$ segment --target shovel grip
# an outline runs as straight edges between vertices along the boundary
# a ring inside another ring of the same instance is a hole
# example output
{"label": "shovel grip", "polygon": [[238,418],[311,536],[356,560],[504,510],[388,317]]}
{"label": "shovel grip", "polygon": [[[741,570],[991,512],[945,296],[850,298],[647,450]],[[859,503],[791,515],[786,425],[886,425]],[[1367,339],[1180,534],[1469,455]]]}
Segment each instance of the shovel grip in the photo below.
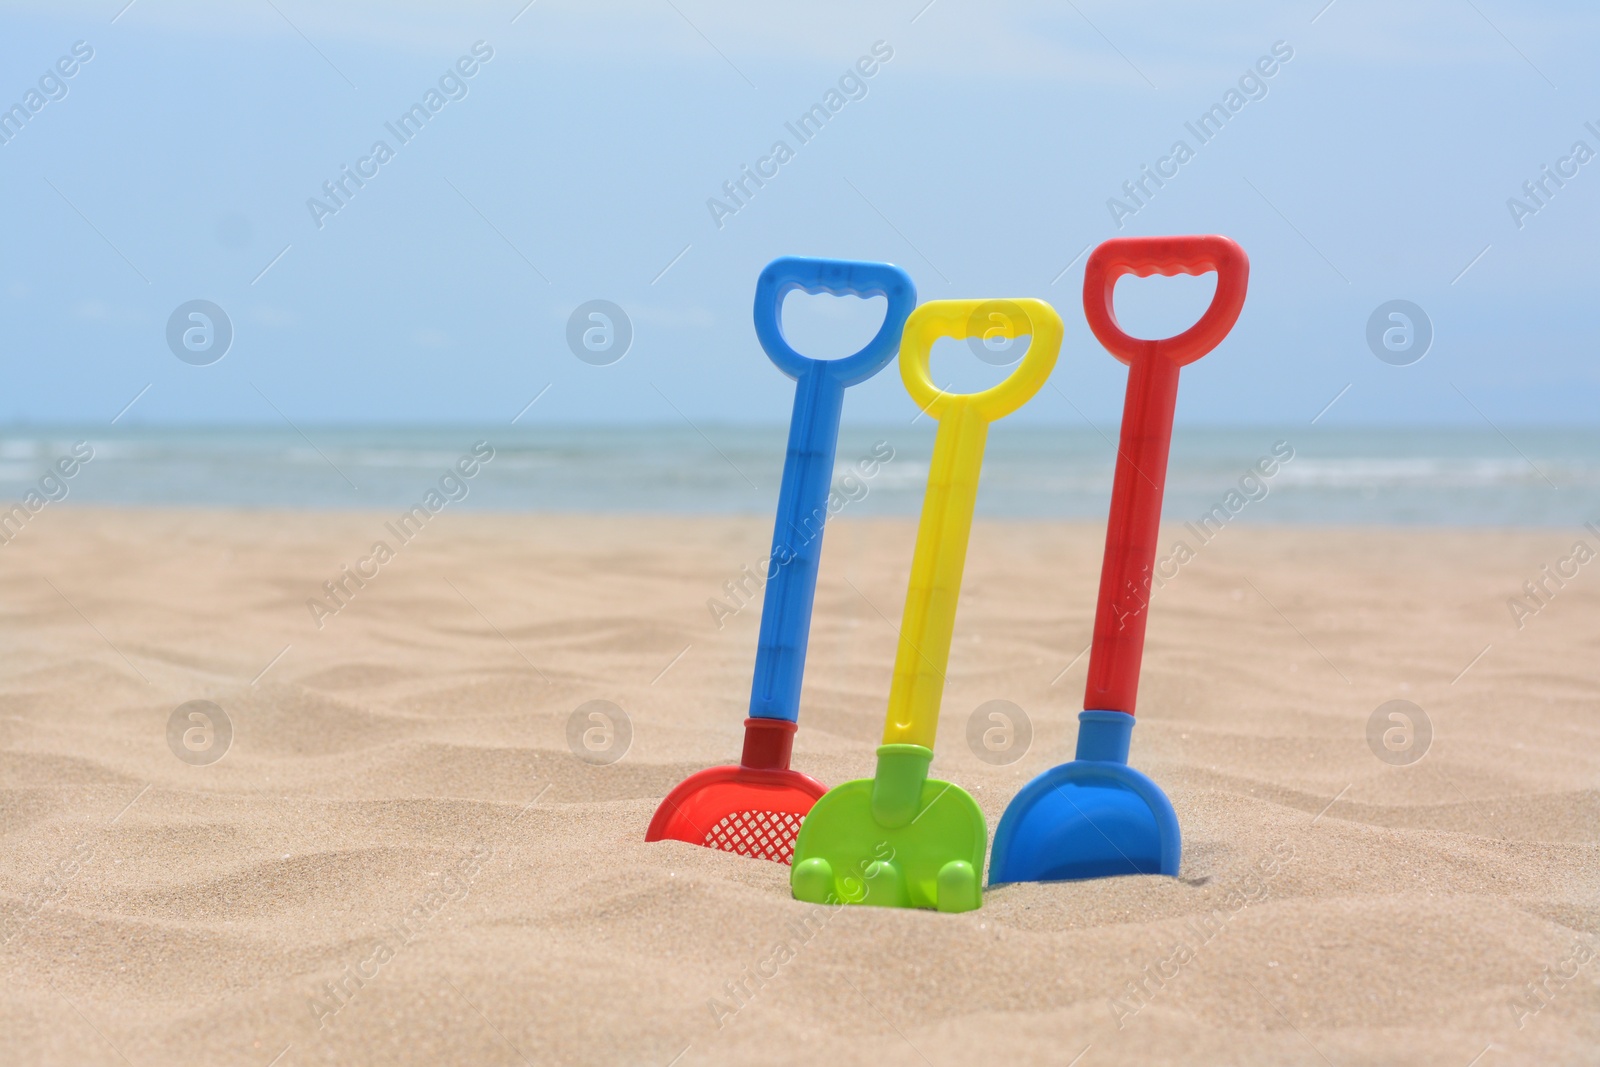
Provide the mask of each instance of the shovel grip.
{"label": "shovel grip", "polygon": [[[1229,238],[1213,235],[1114,238],[1102,243],[1092,252],[1084,270],[1084,305],[1086,318],[1097,339],[1117,360],[1130,365],[1142,357],[1159,356],[1179,367],[1195,361],[1216,347],[1232,329],[1242,309],[1248,282],[1249,262],[1242,248]],[[1121,328],[1116,318],[1113,301],[1116,282],[1124,275],[1149,276],[1199,275],[1214,271],[1218,276],[1211,304],[1198,320],[1186,330],[1169,338],[1151,340],[1132,337]]]}
{"label": "shovel grip", "polygon": [[[906,271],[889,263],[783,256],[769,263],[758,278],[753,310],[757,337],[768,357],[786,374],[795,379],[816,371],[837,379],[843,388],[868,380],[896,356],[906,318],[916,305],[916,289]],[[803,356],[792,347],[784,333],[780,317],[785,296],[797,290],[810,294],[849,295],[865,299],[882,295],[886,300],[885,317],[878,331],[857,353],[838,359],[822,359]]]}
{"label": "shovel grip", "polygon": [[[1222,236],[1118,238],[1105,242],[1091,254],[1084,279],[1084,309],[1093,333],[1129,369],[1084,704],[1085,709],[1134,715],[1180,370],[1212,350],[1232,328],[1242,307],[1248,278],[1248,261],[1239,245]],[[1130,337],[1117,325],[1111,301],[1115,283],[1124,273],[1138,276],[1204,273],[1214,269],[1219,277],[1212,303],[1194,326],[1172,337],[1152,341]]]}

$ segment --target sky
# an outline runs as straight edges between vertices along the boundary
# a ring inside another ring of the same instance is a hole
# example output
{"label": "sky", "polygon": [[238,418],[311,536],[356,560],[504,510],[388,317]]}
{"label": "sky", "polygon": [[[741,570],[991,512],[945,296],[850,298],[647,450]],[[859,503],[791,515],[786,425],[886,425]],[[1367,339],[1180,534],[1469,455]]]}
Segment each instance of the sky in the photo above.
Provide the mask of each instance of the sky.
{"label": "sky", "polygon": [[[1083,258],[1110,236],[1219,232],[1238,241],[1251,258],[1250,293],[1232,335],[1183,375],[1178,421],[1194,425],[1594,425],[1599,419],[1600,166],[1574,147],[1600,152],[1600,15],[1587,5],[1479,0],[1197,4],[951,0],[760,5],[681,0],[435,2],[267,0],[33,0],[0,4],[0,108],[23,107],[0,132],[0,194],[9,207],[0,239],[0,423],[23,424],[539,423],[775,423],[787,419],[793,386],[761,353],[750,308],[759,269],[780,254],[887,260],[907,269],[924,299],[1036,297],[1051,302],[1067,326],[1053,383],[1015,417],[1036,424],[1116,423],[1125,371],[1089,334],[1082,312]],[[819,356],[848,354],[875,332],[883,301],[791,294],[783,314],[798,349]],[[1120,282],[1116,307],[1130,332],[1157,337],[1183,329],[1209,301],[1210,279],[1156,278]],[[846,418],[872,423],[916,414],[892,370],[850,391]],[[599,355],[569,343],[569,319],[596,299],[619,306],[628,324]],[[934,349],[935,373],[956,388],[977,388],[1008,373],[950,340]],[[748,165],[777,172],[736,202],[723,191]],[[803,141],[786,124],[833,102],[826,125]],[[1189,127],[1218,103],[1228,121],[1204,142]],[[335,200],[324,189],[347,168],[369,175]],[[428,117],[419,131],[390,129],[417,103]],[[1172,175],[1128,197],[1146,166]]]}

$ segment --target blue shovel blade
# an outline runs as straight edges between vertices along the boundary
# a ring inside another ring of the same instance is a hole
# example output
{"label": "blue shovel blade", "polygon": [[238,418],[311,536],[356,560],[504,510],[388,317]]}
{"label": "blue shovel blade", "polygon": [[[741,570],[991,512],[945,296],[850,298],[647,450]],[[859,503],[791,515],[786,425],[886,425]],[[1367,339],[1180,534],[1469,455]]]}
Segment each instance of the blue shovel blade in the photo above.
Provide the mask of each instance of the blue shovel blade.
{"label": "blue shovel blade", "polygon": [[1026,881],[1074,880],[1132,874],[1177,874],[1182,845],[1176,813],[1166,795],[1151,779],[1125,764],[1133,717],[1119,712],[1087,711],[1080,714],[1079,759],[1048,770],[1028,783],[1009,804],[996,831],[990,861],[990,885]]}

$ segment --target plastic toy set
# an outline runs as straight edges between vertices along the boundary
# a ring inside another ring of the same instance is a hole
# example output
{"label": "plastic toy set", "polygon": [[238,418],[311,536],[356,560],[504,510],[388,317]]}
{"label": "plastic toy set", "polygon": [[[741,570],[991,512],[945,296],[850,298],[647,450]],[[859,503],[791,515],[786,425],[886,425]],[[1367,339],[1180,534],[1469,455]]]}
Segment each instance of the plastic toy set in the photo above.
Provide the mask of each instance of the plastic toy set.
{"label": "plastic toy set", "polygon": [[[1007,379],[977,394],[946,393],[929,375],[930,351],[938,337],[964,339],[988,320],[979,314],[989,300],[940,300],[917,306],[913,282],[900,268],[885,264],[785,257],[768,265],[757,282],[754,316],[757,336],[772,361],[797,383],[748,714],[741,765],[699,771],[666,795],[650,823],[646,840],[673,839],[791,864],[791,887],[798,900],[969,911],[981,905],[988,824],[974,799],[955,784],[928,777],[988,428],[1027,403],[1046,382],[1057,361],[1064,327],[1053,307],[1034,298],[1003,301],[1012,336],[1030,336],[1030,345]],[[1085,267],[1084,310],[1093,334],[1129,371],[1076,759],[1041,774],[1019,792],[1000,818],[989,860],[988,884],[1177,872],[1181,848],[1178,818],[1160,786],[1127,764],[1180,369],[1218,346],[1242,310],[1248,279],[1248,258],[1235,242],[1219,236],[1116,238],[1095,248]],[[902,380],[915,404],[938,422],[875,775],[832,788],[789,768],[844,391],[883,370],[899,350]],[[785,341],[779,317],[783,298],[794,291],[887,298],[884,325],[862,350],[838,361],[804,358]],[[1132,338],[1117,323],[1111,298],[1120,276],[1217,274],[1212,305],[1190,329],[1161,341]]]}

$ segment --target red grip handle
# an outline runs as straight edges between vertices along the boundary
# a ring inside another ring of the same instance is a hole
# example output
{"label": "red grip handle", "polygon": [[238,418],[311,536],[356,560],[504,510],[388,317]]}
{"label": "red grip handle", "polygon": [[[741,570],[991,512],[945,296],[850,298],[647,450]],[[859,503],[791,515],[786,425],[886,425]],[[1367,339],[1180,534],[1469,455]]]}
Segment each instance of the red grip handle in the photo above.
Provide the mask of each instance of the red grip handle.
{"label": "red grip handle", "polygon": [[[1084,307],[1090,327],[1102,344],[1130,369],[1122,421],[1084,705],[1086,710],[1111,710],[1134,714],[1180,368],[1210,352],[1230,332],[1242,308],[1248,279],[1248,257],[1234,241],[1218,236],[1116,238],[1104,242],[1090,255],[1084,276]],[[1154,341],[1130,337],[1117,323],[1112,302],[1115,283],[1123,274],[1198,274],[1213,270],[1218,274],[1213,303],[1192,327],[1175,336]]]}
{"label": "red grip handle", "polygon": [[[1214,235],[1113,238],[1096,247],[1085,266],[1084,307],[1090,328],[1102,345],[1126,365],[1142,354],[1160,354],[1180,367],[1197,360],[1217,346],[1233,327],[1242,309],[1248,281],[1249,265],[1243,249],[1229,238]],[[1215,270],[1218,279],[1210,307],[1189,329],[1166,339],[1149,340],[1132,337],[1122,330],[1114,313],[1113,298],[1116,281],[1126,273],[1145,278],[1151,275],[1203,274]]]}

